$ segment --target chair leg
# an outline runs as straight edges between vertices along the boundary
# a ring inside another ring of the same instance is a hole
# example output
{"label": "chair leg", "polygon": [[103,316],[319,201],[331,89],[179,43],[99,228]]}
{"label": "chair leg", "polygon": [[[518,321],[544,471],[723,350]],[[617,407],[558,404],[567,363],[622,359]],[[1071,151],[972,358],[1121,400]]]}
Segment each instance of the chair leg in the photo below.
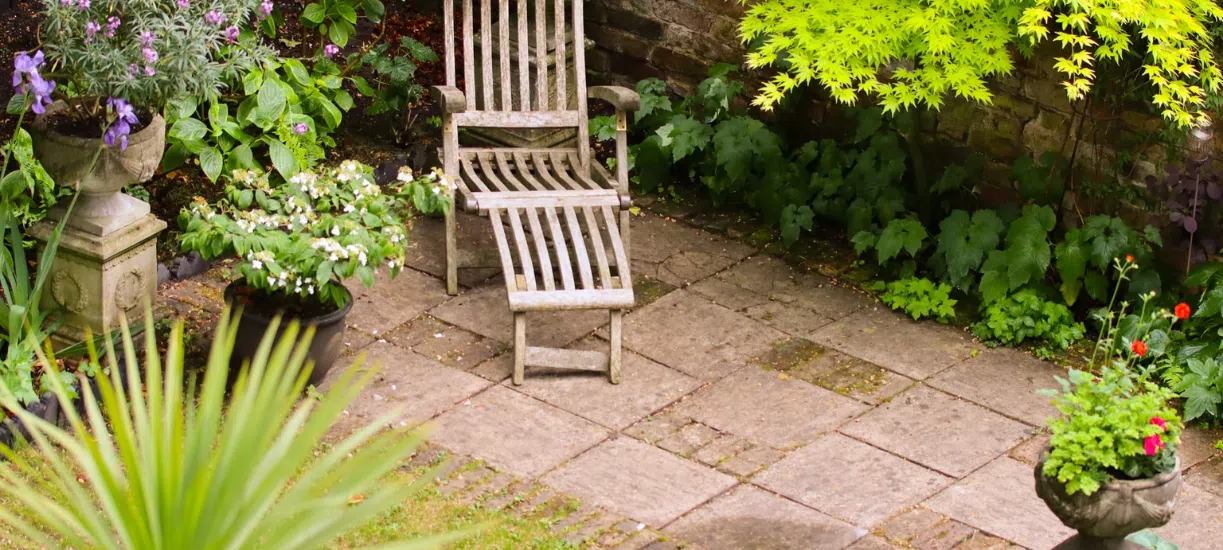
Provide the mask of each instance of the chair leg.
{"label": "chair leg", "polygon": [[621,379],[621,361],[622,339],[622,316],[623,312],[620,310],[610,310],[610,321],[609,368],[608,374],[611,384],[619,384]]}
{"label": "chair leg", "polygon": [[527,350],[526,335],[526,312],[514,312],[514,355],[512,381],[514,385],[521,385],[524,379],[525,359]]}
{"label": "chair leg", "polygon": [[445,223],[446,233],[445,237],[446,253],[446,277],[447,293],[452,296],[458,294],[458,263],[457,240],[457,222],[455,209],[453,205],[445,215]]}

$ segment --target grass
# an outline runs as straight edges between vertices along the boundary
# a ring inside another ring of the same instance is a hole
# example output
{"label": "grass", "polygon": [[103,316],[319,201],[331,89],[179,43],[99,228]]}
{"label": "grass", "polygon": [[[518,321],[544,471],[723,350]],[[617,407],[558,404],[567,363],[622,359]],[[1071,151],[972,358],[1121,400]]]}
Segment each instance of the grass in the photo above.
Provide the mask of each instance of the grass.
{"label": "grass", "polygon": [[[445,548],[454,549],[519,549],[564,550],[576,547],[551,532],[551,526],[571,512],[573,507],[549,508],[541,514],[520,515],[506,510],[496,511],[483,508],[479,500],[474,503],[461,503],[455,495],[442,495],[435,484],[429,484],[405,502],[393,508],[367,524],[344,535],[328,548],[346,550],[466,529],[481,527],[468,537],[450,544]],[[0,549],[31,549],[38,548],[8,525],[0,522]],[[414,480],[426,475],[429,469],[408,470],[405,466],[389,476],[387,480],[400,479]],[[23,516],[27,511],[10,499],[0,496],[0,508]],[[28,459],[37,460],[37,452],[27,448]]]}

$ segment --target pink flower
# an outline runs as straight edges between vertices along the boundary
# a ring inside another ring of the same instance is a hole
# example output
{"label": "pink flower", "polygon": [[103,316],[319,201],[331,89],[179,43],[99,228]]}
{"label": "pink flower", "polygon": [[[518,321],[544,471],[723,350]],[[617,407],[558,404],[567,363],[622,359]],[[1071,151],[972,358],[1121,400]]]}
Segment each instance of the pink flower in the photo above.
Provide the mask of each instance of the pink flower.
{"label": "pink flower", "polygon": [[1158,434],[1154,434],[1144,439],[1143,443],[1145,454],[1149,456],[1155,456],[1159,450],[1164,448],[1165,446]]}
{"label": "pink flower", "polygon": [[190,0],[177,0],[177,4],[180,8],[184,9],[188,8],[190,4]]}
{"label": "pink flower", "polygon": [[1157,416],[1150,419],[1150,424],[1155,425],[1166,431],[1167,427],[1165,420]]}
{"label": "pink flower", "polygon": [[330,58],[340,52],[340,48],[334,44],[328,44],[323,48],[323,53],[325,57]]}

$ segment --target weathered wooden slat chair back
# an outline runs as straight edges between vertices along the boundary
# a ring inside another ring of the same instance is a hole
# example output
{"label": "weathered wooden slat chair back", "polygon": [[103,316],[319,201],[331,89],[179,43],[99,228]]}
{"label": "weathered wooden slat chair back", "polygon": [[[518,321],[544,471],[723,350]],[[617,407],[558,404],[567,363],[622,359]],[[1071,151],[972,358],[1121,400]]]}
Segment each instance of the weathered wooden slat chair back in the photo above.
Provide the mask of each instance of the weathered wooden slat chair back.
{"label": "weathered wooden slat chair back", "polygon": [[[589,159],[585,64],[583,20],[583,0],[443,0],[446,84],[457,87],[458,79],[462,77],[466,106],[465,112],[455,114],[453,121],[456,126],[511,128],[573,128],[577,130],[579,157],[585,166]],[[567,67],[570,57],[575,67]]]}
{"label": "weathered wooden slat chair back", "polygon": [[[589,90],[592,96],[612,103],[617,108],[616,176],[591,159],[588,134],[582,0],[443,0],[446,85],[433,87],[441,103],[444,170],[457,185],[456,208],[489,216],[514,322],[514,384],[522,383],[524,366],[600,369],[615,383],[620,378],[622,313],[634,304],[630,266],[626,116],[640,104],[636,93],[620,87],[596,86]],[[527,346],[526,312],[565,309],[608,309],[609,349],[607,353]],[[576,132],[576,145],[545,148],[459,146],[458,129],[465,127],[508,129],[563,128]],[[447,293],[458,294],[458,267],[483,267],[484,254],[461,254],[457,246],[457,220],[453,210],[446,217]]]}

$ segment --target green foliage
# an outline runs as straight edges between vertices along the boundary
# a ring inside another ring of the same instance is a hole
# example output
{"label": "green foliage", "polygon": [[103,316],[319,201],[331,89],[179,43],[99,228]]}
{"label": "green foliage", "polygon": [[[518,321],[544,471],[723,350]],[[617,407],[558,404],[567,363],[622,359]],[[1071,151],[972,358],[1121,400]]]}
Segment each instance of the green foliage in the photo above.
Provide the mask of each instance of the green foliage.
{"label": "green foliage", "polygon": [[1026,205],[1023,210],[1023,214],[1011,223],[1005,237],[1006,249],[991,251],[982,267],[982,276],[979,288],[984,302],[988,303],[1003,297],[1009,292],[1019,289],[1025,285],[1043,279],[1051,261],[1051,245],[1048,240],[1048,234],[1055,226],[1056,216],[1049,206]]}
{"label": "green foliage", "polygon": [[381,0],[320,0],[305,5],[299,19],[306,28],[314,30],[339,47],[344,47],[355,32],[359,17],[358,10],[372,22],[379,22],[386,10]]}
{"label": "green foliage", "polygon": [[1043,299],[1036,293],[1030,290],[1022,290],[986,305],[982,312],[982,320],[973,326],[973,334],[982,341],[996,341],[1006,345],[1018,345],[1029,339],[1038,340],[1056,348],[1064,350],[1084,336],[1084,325],[1076,323],[1070,310],[1064,305]]}
{"label": "green foliage", "polygon": [[1159,236],[1149,225],[1145,234],[1140,234],[1119,218],[1096,214],[1086,219],[1083,227],[1070,230],[1056,247],[1055,252],[1057,270],[1062,280],[1061,291],[1067,303],[1073,305],[1084,287],[1091,298],[1100,301],[1105,300],[1109,281],[1106,275],[1116,258],[1130,256],[1146,267],[1138,270],[1134,277],[1136,283],[1135,294],[1158,290],[1161,286],[1158,274],[1152,265],[1148,265],[1153,258],[1152,246],[1159,242],[1150,240],[1152,235]]}
{"label": "green foliage", "polygon": [[356,53],[348,59],[350,66],[345,68],[344,74],[351,74],[363,64],[371,71],[372,81],[368,80],[361,76],[351,76],[349,79],[361,94],[373,99],[366,111],[367,115],[377,115],[411,107],[419,103],[425,91],[423,86],[416,82],[415,78],[419,63],[438,61],[437,55],[429,47],[410,37],[400,37],[400,44],[393,50],[390,43],[385,42],[373,47],[360,58],[360,63],[356,63]]}
{"label": "green foliage", "polygon": [[958,289],[967,290],[973,286],[987,255],[998,248],[1005,225],[1001,219],[993,210],[981,210],[974,212],[971,216],[963,210],[955,210],[940,222],[935,259],[943,268],[943,273]]}
{"label": "green foliage", "polygon": [[1126,540],[1136,543],[1151,550],[1179,550],[1179,546],[1171,542],[1164,539],[1152,531],[1148,530],[1145,530],[1129,535]]}
{"label": "green foliage", "polygon": [[[1150,477],[1175,467],[1175,450],[1179,442],[1181,423],[1175,410],[1168,403],[1176,394],[1147,380],[1137,379],[1124,368],[1106,367],[1099,378],[1086,371],[1070,370],[1067,379],[1057,378],[1061,388],[1060,393],[1054,392],[1054,405],[1063,416],[1052,420],[1049,425],[1052,436],[1050,441],[1051,451],[1042,471],[1045,476],[1054,477],[1064,484],[1068,494],[1082,493],[1090,495],[1111,478],[1117,476],[1133,479]],[[1144,451],[1144,439],[1157,435],[1166,446],[1151,457]],[[1166,422],[1167,430],[1151,422],[1156,417]]]}
{"label": "green foliage", "polygon": [[[179,167],[192,156],[196,156],[203,172],[214,182],[221,174],[239,170],[259,170],[270,163],[283,178],[314,166],[325,156],[325,148],[336,145],[331,135],[342,121],[343,112],[353,107],[353,98],[341,87],[340,68],[330,61],[320,59],[309,71],[300,60],[286,58],[267,62],[264,69],[252,68],[233,83],[234,89],[243,90],[245,94],[230,98],[218,98],[206,103],[197,103],[197,98],[188,98],[169,108],[168,149],[162,160],[162,169],[168,171]],[[303,123],[307,132],[298,133]]]}
{"label": "green foliage", "polygon": [[[291,322],[278,337],[273,324],[248,367],[231,377],[230,356],[238,330],[228,309],[221,314],[202,381],[184,369],[183,321],[174,323],[164,357],[151,330],[146,336],[139,366],[137,348],[125,326],[121,362],[113,349],[107,355],[110,377],[98,377],[98,391],[84,391],[84,411],[63,407],[69,428],[61,428],[24,409],[8,388],[0,389],[0,403],[29,430],[32,443],[43,453],[39,462],[30,461],[9,447],[0,447],[6,461],[0,463],[1,493],[22,505],[25,513],[4,515],[1,520],[41,547],[149,549],[164,548],[328,548],[342,534],[403,503],[424,484],[405,479],[385,480],[419,444],[422,437],[392,427],[403,411],[389,410],[331,446],[322,448],[323,440],[379,369],[347,369],[320,400],[301,400],[310,367],[305,358],[313,328],[301,329]],[[72,402],[65,383],[54,376],[53,390],[63,404]],[[415,543],[438,544],[459,538],[459,532]],[[350,504],[360,495],[360,506]]]}
{"label": "green foliage", "polygon": [[1012,163],[1011,176],[1015,181],[1017,188],[1023,198],[1041,204],[1058,204],[1064,193],[1065,172],[1068,168],[1069,158],[1063,158],[1056,152],[1049,151],[1043,154],[1036,160],[1027,154],[1021,155]]}
{"label": "green foliage", "polygon": [[864,231],[860,232],[854,236],[855,251],[861,254],[867,249],[868,243],[877,251],[877,260],[881,265],[899,256],[901,251],[907,252],[910,257],[915,258],[928,235],[920,222],[910,219],[894,219],[888,223],[876,239],[871,233]]}
{"label": "green foliage", "polygon": [[31,135],[18,125],[9,141],[4,144],[0,151],[6,158],[16,162],[16,169],[6,173],[0,181],[0,198],[7,213],[14,215],[21,226],[27,226],[44,218],[49,207],[53,205],[61,198],[72,193],[69,189],[56,186],[33,153]]}
{"label": "green foliage", "polygon": [[1215,422],[1223,419],[1223,389],[1223,370],[1214,358],[1201,359],[1191,358],[1186,361],[1187,370],[1174,388],[1185,400],[1184,411],[1186,423],[1200,418]]}
{"label": "green foliage", "polygon": [[925,278],[908,278],[886,284],[887,292],[880,297],[883,302],[894,310],[903,310],[915,320],[925,317],[929,317],[945,323],[955,317],[954,305],[958,302],[950,297],[951,287],[945,284],[937,284]]}
{"label": "green foliage", "polygon": [[1029,55],[1037,44],[1051,39],[1065,51],[1052,66],[1065,77],[1063,85],[1070,99],[1079,99],[1093,87],[1097,62],[1118,62],[1127,55],[1144,55],[1143,72],[1156,91],[1151,99],[1166,118],[1181,127],[1201,125],[1209,120],[1202,107],[1208,95],[1220,89],[1220,73],[1214,58],[1208,24],[1223,18],[1223,11],[1213,2],[1169,1],[1153,7],[1139,0],[1114,0],[1092,3],[1058,0],[980,2],[972,0],[878,0],[848,3],[831,0],[766,0],[750,3],[740,25],[740,35],[754,47],[748,56],[748,67],[776,66],[780,71],[760,89],[754,103],[768,110],[798,86],[818,82],[838,102],[854,105],[863,95],[873,98],[887,113],[917,106],[940,107],[948,96],[989,104],[993,99],[986,80],[1013,72],[1011,47]]}
{"label": "green foliage", "polygon": [[180,213],[179,224],[184,231],[181,237],[182,249],[199,252],[205,259],[232,254],[242,259],[237,268],[248,286],[260,290],[341,306],[349,296],[340,283],[354,276],[367,287],[374,286],[375,270],[385,265],[395,277],[403,267],[406,253],[406,233],[396,211],[406,197],[444,197],[448,203],[453,190],[450,181],[439,173],[398,179],[385,191],[374,184],[370,167],[347,160],[338,167],[319,172],[299,172],[286,183],[272,186],[266,174],[236,170],[222,202],[214,207],[199,201]]}

